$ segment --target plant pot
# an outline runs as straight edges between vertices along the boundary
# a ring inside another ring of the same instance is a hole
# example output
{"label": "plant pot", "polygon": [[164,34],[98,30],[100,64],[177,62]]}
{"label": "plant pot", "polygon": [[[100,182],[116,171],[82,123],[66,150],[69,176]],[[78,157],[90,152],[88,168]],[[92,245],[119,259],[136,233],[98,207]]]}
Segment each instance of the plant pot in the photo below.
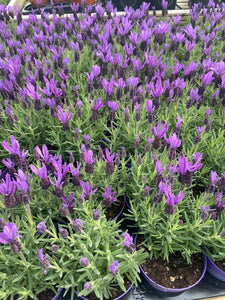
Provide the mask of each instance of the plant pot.
{"label": "plant pot", "polygon": [[[168,1],[167,8],[168,10],[172,10],[175,9],[176,1],[177,0],[168,0],[167,3]],[[156,2],[152,3],[152,6],[155,6],[155,9],[158,10],[162,10],[162,0],[156,0]]]}
{"label": "plant pot", "polygon": [[[129,287],[124,293],[117,297],[112,299],[113,300],[115,300],[124,299],[131,290],[133,286],[133,285],[132,283]],[[90,298],[86,298],[82,296],[78,297],[78,294],[75,290],[74,292],[76,296],[76,299],[91,300],[93,299]]]}
{"label": "plant pot", "polygon": [[[95,4],[95,0],[86,0],[86,5],[94,5]],[[72,0],[73,3],[81,5],[82,4],[82,0]],[[54,2],[61,2],[58,0],[54,0]]]}
{"label": "plant pot", "polygon": [[38,7],[46,4],[47,3],[49,3],[49,0],[41,0],[41,2],[40,6],[36,0],[30,0],[31,3],[34,4],[34,5],[37,9]]}
{"label": "plant pot", "polygon": [[173,297],[182,293],[191,288],[195,286],[201,281],[205,274],[207,266],[207,257],[203,254],[204,269],[203,270],[202,274],[198,280],[193,284],[189,286],[182,288],[168,288],[154,282],[145,272],[142,267],[141,265],[140,267],[141,273],[144,278],[148,284],[149,284],[156,290],[157,294],[158,294],[169,297]]}
{"label": "plant pot", "polygon": [[112,0],[112,2],[113,6],[117,8],[118,11],[124,11],[124,9],[127,5],[127,7],[133,7],[131,8],[135,9],[139,8],[142,2],[143,1],[137,0]]}
{"label": "plant pot", "polygon": [[[121,218],[126,204],[126,200],[125,196],[123,196],[122,205],[120,212],[114,217],[111,219],[109,220],[111,221],[115,221],[113,220],[119,221]],[[111,208],[108,209],[111,210]]]}
{"label": "plant pot", "polygon": [[212,260],[211,258],[207,257],[207,271],[213,276],[217,279],[219,279],[221,281],[225,282],[225,272],[220,269]]}
{"label": "plant pot", "polygon": [[57,294],[58,295],[56,295],[51,299],[53,300],[57,300],[62,298],[60,297],[62,293],[63,289],[61,288]]}

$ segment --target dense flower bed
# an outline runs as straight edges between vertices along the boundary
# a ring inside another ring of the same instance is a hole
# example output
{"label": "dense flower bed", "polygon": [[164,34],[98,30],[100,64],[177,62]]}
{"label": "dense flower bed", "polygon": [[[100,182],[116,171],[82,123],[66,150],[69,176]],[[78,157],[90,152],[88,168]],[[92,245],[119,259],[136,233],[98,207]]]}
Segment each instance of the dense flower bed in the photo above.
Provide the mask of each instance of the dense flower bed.
{"label": "dense flower bed", "polygon": [[[225,31],[225,5],[215,5],[211,0],[208,7],[201,10],[199,4],[193,7],[186,25],[181,24],[179,15],[171,18],[165,16],[159,21],[148,13],[149,4],[143,3],[139,10],[126,9],[124,15],[116,15],[110,1],[106,6],[106,14],[100,5],[95,5],[96,13],[91,14],[92,7],[86,7],[83,15],[78,14],[78,5],[72,4],[73,15],[61,17],[55,14],[51,20],[48,14],[42,12],[40,19],[31,14],[27,20],[22,20],[21,13],[18,9],[12,22],[13,12],[2,5],[0,9],[0,88],[1,110],[0,119],[1,169],[8,168],[8,173],[0,184],[1,202],[1,228],[8,222],[16,222],[23,243],[23,235],[27,237],[23,247],[29,249],[27,221],[32,228],[32,238],[35,238],[36,225],[46,221],[51,226],[63,216],[74,226],[75,219],[90,215],[96,209],[108,211],[121,204],[122,195],[126,195],[131,207],[129,217],[137,222],[146,238],[144,243],[150,250],[150,257],[159,255],[167,259],[174,250],[179,251],[189,261],[192,253],[200,252],[201,245],[216,258],[224,257],[224,231],[225,149],[224,145],[225,67],[224,49]],[[57,272],[48,279],[62,277],[66,269],[60,269],[56,254],[54,268]],[[46,271],[47,267],[42,263],[47,259],[38,248],[40,266],[33,268]],[[58,242],[57,234],[44,228],[41,232],[50,235],[49,243]],[[64,278],[58,286],[76,286],[74,278]],[[6,259],[9,249],[2,244],[1,253]],[[44,248],[46,239],[41,238],[41,248],[50,251],[49,244]],[[18,249],[12,253],[19,253],[23,246],[19,242]],[[31,250],[25,250],[23,257],[28,256]],[[1,291],[5,289],[6,282],[2,281]],[[14,227],[13,240],[18,238]],[[8,277],[3,271],[0,278]],[[99,286],[94,291],[99,295]],[[110,279],[114,278],[119,274],[113,274]]]}

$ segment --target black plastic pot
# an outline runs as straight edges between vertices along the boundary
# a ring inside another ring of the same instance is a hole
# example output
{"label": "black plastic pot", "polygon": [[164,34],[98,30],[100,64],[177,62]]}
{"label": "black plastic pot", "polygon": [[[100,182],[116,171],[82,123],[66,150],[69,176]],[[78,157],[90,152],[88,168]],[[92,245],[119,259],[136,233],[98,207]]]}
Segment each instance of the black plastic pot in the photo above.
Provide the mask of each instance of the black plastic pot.
{"label": "black plastic pot", "polygon": [[207,8],[209,0],[191,0],[191,6],[195,5],[193,4],[198,4],[199,3],[203,5],[201,6]]}
{"label": "black plastic pot", "polygon": [[137,0],[112,0],[112,2],[113,6],[117,8],[118,11],[124,11],[124,9],[126,6],[129,7],[133,7],[131,8],[135,9],[139,8],[143,1]]}
{"label": "black plastic pot", "polygon": [[[151,7],[154,6],[155,6],[155,9],[158,10],[162,10],[162,0],[155,0],[151,2]],[[168,4],[167,3],[167,8],[168,10],[172,10],[175,9],[176,1],[177,0],[167,0]]]}

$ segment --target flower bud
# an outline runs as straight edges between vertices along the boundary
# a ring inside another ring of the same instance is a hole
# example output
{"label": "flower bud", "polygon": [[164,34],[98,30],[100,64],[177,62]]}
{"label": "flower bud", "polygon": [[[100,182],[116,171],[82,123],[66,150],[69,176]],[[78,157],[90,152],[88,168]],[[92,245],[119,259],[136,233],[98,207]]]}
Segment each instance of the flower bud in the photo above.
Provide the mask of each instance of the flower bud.
{"label": "flower bud", "polygon": [[52,248],[53,252],[58,252],[59,248],[59,246],[55,244],[52,244]]}
{"label": "flower bud", "polygon": [[65,228],[61,227],[59,228],[59,232],[63,238],[67,238],[69,234],[67,230]]}
{"label": "flower bud", "polygon": [[84,289],[88,291],[91,291],[93,288],[93,286],[91,282],[86,282],[84,285]]}
{"label": "flower bud", "polygon": [[36,227],[36,229],[40,232],[38,233],[43,234],[47,228],[45,222],[46,221],[43,221],[39,223]]}
{"label": "flower bud", "polygon": [[87,257],[84,257],[80,258],[80,263],[85,267],[87,267],[89,265],[89,261]]}
{"label": "flower bud", "polygon": [[83,224],[79,219],[73,220],[75,219],[72,220],[73,224],[73,228],[75,231],[76,232],[81,232],[82,230]]}
{"label": "flower bud", "polygon": [[95,209],[93,215],[93,219],[95,220],[99,220],[100,218],[100,213],[98,209]]}

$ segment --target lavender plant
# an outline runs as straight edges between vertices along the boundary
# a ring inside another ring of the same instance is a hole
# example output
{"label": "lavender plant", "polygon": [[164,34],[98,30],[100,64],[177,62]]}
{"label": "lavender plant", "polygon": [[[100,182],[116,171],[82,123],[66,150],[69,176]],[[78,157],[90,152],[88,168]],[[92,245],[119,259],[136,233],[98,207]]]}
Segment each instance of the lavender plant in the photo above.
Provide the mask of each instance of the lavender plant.
{"label": "lavender plant", "polygon": [[[46,255],[46,242],[37,231],[34,223],[32,224],[27,223],[27,219],[21,219],[17,218],[16,223],[8,223],[1,217],[1,226],[0,239],[1,247],[0,251],[1,263],[1,269],[0,273],[1,279],[1,292],[0,290],[1,299],[29,299],[30,297],[37,300],[40,293],[50,290],[55,294],[58,292],[57,284],[59,276],[56,272],[60,272],[60,268],[57,263],[48,255]],[[56,233],[53,228],[54,235]]]}
{"label": "lavender plant", "polygon": [[[86,206],[84,210],[84,214],[82,218],[78,219],[71,219],[69,224],[61,226],[60,234],[57,238],[51,237],[48,241],[57,246],[57,251],[52,253],[52,257],[55,261],[59,261],[62,268],[62,278],[60,284],[67,292],[71,286],[73,291],[76,290],[79,296],[91,297],[92,294],[101,299],[110,297],[114,291],[120,289],[122,293],[126,291],[130,284],[135,283],[140,280],[139,275],[139,264],[143,262],[146,256],[141,249],[136,252],[133,242],[133,238],[127,233],[122,233],[115,221],[109,223],[101,210],[96,209],[92,211]],[[125,283],[127,281],[130,283],[127,287]],[[96,236],[96,229],[98,233]]]}

